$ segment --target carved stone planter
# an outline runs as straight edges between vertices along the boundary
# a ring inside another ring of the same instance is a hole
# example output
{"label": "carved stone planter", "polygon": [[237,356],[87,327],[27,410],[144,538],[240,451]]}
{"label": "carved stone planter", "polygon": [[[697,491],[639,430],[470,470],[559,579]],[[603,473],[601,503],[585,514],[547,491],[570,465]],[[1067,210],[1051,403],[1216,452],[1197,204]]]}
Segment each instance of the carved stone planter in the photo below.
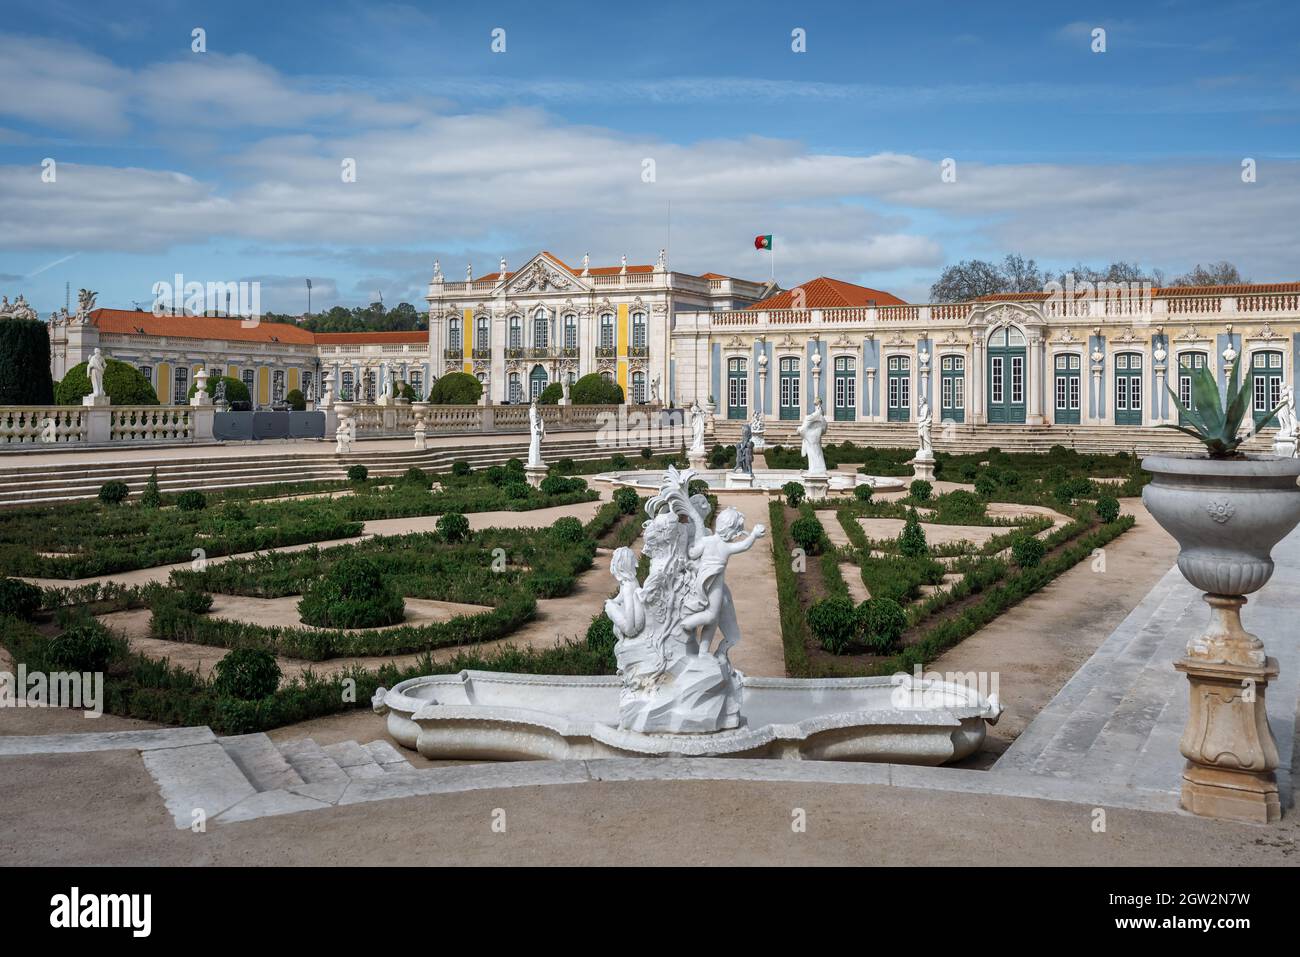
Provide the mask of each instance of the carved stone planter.
{"label": "carved stone planter", "polygon": [[1143,501],[1149,512],[1180,544],[1178,567],[1187,580],[1206,593],[1213,610],[1211,631],[1189,642],[1188,656],[1203,661],[1262,667],[1266,661],[1261,641],[1241,630],[1239,611],[1245,595],[1260,590],[1273,574],[1272,548],[1294,528],[1300,519],[1300,459],[1254,456],[1239,460],[1212,460],[1207,457],[1153,456],[1143,459],[1142,467],[1154,476],[1143,492]]}
{"label": "carved stone planter", "polygon": [[1179,542],[1178,569],[1191,584],[1205,592],[1204,599],[1212,607],[1207,631],[1190,639],[1185,658],[1174,664],[1189,680],[1190,712],[1179,748],[1188,761],[1183,773],[1182,807],[1196,814],[1262,823],[1279,820],[1280,804],[1274,771],[1280,759],[1267,719],[1265,693],[1268,681],[1278,675],[1277,659],[1267,657],[1262,641],[1244,629],[1239,615],[1247,595],[1262,588],[1273,574],[1272,548],[1300,522],[1300,460],[1264,456],[1233,460],[1213,460],[1206,457],[1151,456],[1141,463],[1154,477],[1142,494],[1149,513]]}

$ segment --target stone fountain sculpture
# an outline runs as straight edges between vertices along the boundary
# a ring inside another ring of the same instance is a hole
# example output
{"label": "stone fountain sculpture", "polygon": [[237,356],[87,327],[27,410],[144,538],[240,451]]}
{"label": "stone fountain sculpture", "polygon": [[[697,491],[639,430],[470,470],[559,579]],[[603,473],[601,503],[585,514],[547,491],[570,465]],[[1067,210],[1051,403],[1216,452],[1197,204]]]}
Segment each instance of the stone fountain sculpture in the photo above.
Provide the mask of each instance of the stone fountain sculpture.
{"label": "stone fountain sculpture", "polygon": [[[618,728],[646,734],[716,732],[741,727],[742,674],[732,666],[727,652],[740,638],[734,603],[724,577],[730,556],[749,549],[766,531],[760,524],[745,536],[741,513],[729,507],[718,518],[714,533],[706,528],[707,499],[688,495],[688,484],[694,472],[667,468],[658,495],[647,502],[643,553],[651,562],[644,585],[637,586],[635,555],[627,547],[617,549],[611,563],[611,572],[619,583],[619,594],[605,603],[617,640],[615,651],[621,681]],[[712,647],[717,632],[722,638]]]}

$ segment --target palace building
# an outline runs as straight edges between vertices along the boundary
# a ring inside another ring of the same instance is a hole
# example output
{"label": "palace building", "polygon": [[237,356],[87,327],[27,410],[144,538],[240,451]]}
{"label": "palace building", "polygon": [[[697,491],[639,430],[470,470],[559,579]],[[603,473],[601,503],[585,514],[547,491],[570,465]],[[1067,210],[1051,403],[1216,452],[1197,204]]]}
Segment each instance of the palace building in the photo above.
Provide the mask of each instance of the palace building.
{"label": "palace building", "polygon": [[165,404],[182,404],[199,368],[241,379],[260,406],[278,402],[292,388],[316,398],[326,371],[334,374],[335,390],[371,402],[391,383],[408,382],[420,397],[448,371],[477,375],[491,403],[525,403],[549,384],[597,373],[622,386],[629,402],[656,401],[682,408],[697,400],[725,420],[746,420],[759,410],[772,422],[800,420],[820,397],[828,419],[863,423],[914,422],[924,401],[935,420],[967,425],[1062,425],[1136,427],[1178,422],[1166,382],[1189,403],[1192,370],[1208,366],[1222,379],[1240,354],[1257,418],[1275,407],[1294,380],[1300,353],[1300,283],[1139,290],[1080,296],[1067,293],[1002,294],[960,304],[911,304],[883,291],[821,276],[789,289],[712,273],[698,275],[670,271],[662,251],[653,265],[573,266],[544,251],[520,266],[451,283],[436,264],[428,289],[429,329],[415,332],[320,334],[287,324],[209,317],[158,317],[146,312],[102,308],[50,320],[53,376],[87,359],[95,347],[144,371]]}

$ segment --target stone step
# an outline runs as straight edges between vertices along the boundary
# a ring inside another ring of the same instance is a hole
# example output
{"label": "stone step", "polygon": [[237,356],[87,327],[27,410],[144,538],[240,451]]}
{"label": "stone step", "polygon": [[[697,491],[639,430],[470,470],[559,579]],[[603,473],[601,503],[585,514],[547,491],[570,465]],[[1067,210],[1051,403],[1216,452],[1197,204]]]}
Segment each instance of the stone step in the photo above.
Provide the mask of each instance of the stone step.
{"label": "stone step", "polygon": [[355,741],[346,741],[324,746],[323,751],[336,762],[351,779],[356,780],[372,779],[383,776],[384,770],[370,751]]}
{"label": "stone step", "polygon": [[304,780],[265,733],[258,733],[220,738],[218,742],[259,792],[275,790],[303,784]]}
{"label": "stone step", "polygon": [[361,745],[380,766],[386,772],[415,770],[397,748],[386,740],[378,739]]}
{"label": "stone step", "polygon": [[335,759],[311,738],[301,738],[277,743],[278,750],[306,784],[346,785],[351,779]]}

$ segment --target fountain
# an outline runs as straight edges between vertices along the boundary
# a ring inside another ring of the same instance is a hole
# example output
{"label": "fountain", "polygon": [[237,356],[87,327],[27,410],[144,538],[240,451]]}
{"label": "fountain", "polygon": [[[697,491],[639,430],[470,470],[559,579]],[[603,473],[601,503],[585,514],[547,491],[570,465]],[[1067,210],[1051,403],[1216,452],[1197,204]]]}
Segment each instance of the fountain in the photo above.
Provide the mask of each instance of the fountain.
{"label": "fountain", "polygon": [[643,554],[650,564],[644,584],[637,583],[637,558],[629,548],[616,549],[610,565],[619,591],[604,604],[616,637],[617,676],[552,676],[471,671],[413,678],[376,692],[373,704],[395,741],[432,759],[498,760],[694,756],[883,761],[935,765],[962,759],[978,749],[1002,710],[994,694],[985,699],[976,688],[922,676],[822,679],[752,678],[735,669],[728,653],[742,637],[724,571],[731,556],[752,547],[766,532],[760,524],[746,534],[740,512],[726,508],[709,530],[709,499],[688,492],[694,471],[667,468],[655,496],[647,502]]}

